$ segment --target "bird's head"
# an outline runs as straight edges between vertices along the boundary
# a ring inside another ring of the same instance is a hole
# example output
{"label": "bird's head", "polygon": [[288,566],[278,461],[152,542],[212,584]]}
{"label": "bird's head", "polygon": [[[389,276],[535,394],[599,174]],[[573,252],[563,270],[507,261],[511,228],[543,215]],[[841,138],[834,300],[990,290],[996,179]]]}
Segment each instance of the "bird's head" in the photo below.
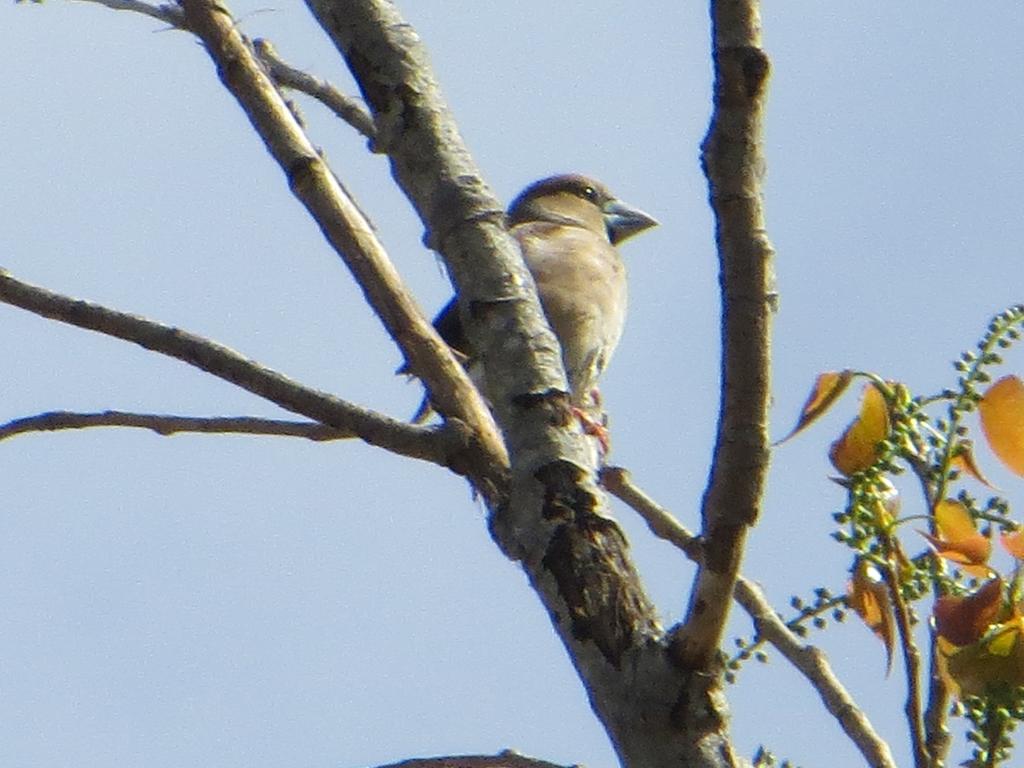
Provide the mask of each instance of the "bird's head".
{"label": "bird's head", "polygon": [[657,220],[638,208],[633,207],[616,198],[602,183],[582,175],[568,174],[546,178],[527,187],[509,206],[508,219],[511,226],[527,222],[543,221],[581,226],[596,232],[604,232],[611,243],[616,244],[635,234],[657,225]]}

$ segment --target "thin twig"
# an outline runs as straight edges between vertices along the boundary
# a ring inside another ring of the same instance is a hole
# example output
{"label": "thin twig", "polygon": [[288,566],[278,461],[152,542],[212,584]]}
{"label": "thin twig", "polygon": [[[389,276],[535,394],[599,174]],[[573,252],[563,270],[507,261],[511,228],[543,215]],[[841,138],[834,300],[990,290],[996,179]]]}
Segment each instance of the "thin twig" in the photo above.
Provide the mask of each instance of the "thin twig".
{"label": "thin twig", "polygon": [[628,469],[616,466],[604,466],[600,473],[600,483],[610,493],[618,498],[640,515],[654,534],[676,546],[691,560],[698,561],[703,555],[702,546],[698,538],[682,524],[668,510],[661,506],[634,483]]}
{"label": "thin twig", "polygon": [[197,417],[109,410],[101,412],[52,411],[16,419],[0,425],[0,440],[28,433],[103,427],[124,427],[148,429],[164,437],[179,433],[238,434],[299,437],[319,442],[359,437],[354,432],[336,429],[317,422],[301,422],[253,417]]}
{"label": "thin twig", "polygon": [[178,5],[169,3],[157,4],[146,3],[141,0],[80,0],[78,1],[94,3],[115,10],[131,11],[143,14],[162,21],[175,28],[185,29],[185,20],[183,12]]}
{"label": "thin twig", "polygon": [[928,756],[922,711],[921,672],[921,659],[918,647],[914,640],[909,608],[901,593],[897,576],[891,566],[887,565],[881,568],[892,602],[903,655],[907,689],[907,697],[904,709],[909,728],[915,768],[928,768],[930,761]]}
{"label": "thin twig", "polygon": [[734,597],[753,619],[758,634],[763,637],[806,678],[817,692],[826,708],[836,719],[843,730],[860,751],[867,764],[873,768],[897,768],[887,744],[874,730],[869,720],[833,672],[823,651],[813,646],[804,644],[789,630],[771,607],[759,586],[743,577],[738,577],[734,591]]}
{"label": "thin twig", "polygon": [[304,93],[319,101],[331,110],[334,114],[354,128],[361,134],[372,141],[376,138],[376,128],[371,115],[363,104],[342,92],[329,82],[292,67],[282,60],[270,42],[264,39],[255,39],[252,44],[257,55],[267,68],[271,76],[278,85]]}
{"label": "thin twig", "polygon": [[52,292],[15,279],[7,272],[0,269],[0,302],[20,307],[41,316],[136,343],[145,348],[178,359],[236,385],[284,408],[331,427],[355,434],[365,441],[396,453],[448,466],[455,460],[446,444],[451,436],[439,431],[421,428],[355,405],[326,393],[307,387],[224,346],[205,338],[137,316]]}
{"label": "thin twig", "polygon": [[924,714],[925,744],[932,765],[943,764],[951,746],[952,738],[948,725],[949,709],[951,691],[939,668],[940,661],[937,646],[937,631],[932,627],[929,631],[930,647],[928,696]]}
{"label": "thin twig", "polygon": [[[929,647],[930,651],[927,700],[924,706],[923,720],[925,749],[932,765],[941,765],[948,754],[952,741],[948,725],[950,693],[949,686],[940,671],[936,631],[933,627],[929,631]],[[944,492],[951,454],[944,452],[939,476],[945,479],[938,485],[932,480],[927,462],[912,456],[907,458],[914,475],[918,478],[927,510],[934,510],[940,493]],[[933,565],[932,590],[936,599],[942,596],[942,588],[939,576],[945,573],[946,563],[940,558],[936,558],[929,552]],[[928,515],[930,532],[936,534],[934,516]],[[950,426],[947,436],[955,434],[955,427]]]}
{"label": "thin twig", "polygon": [[[376,129],[369,111],[357,100],[345,94],[329,82],[290,66],[282,60],[270,42],[265,39],[254,39],[253,48],[271,76],[278,85],[304,93],[317,100],[371,141],[376,138]],[[159,4],[148,3],[141,0],[78,0],[97,4],[114,10],[133,11],[160,20],[177,29],[187,29],[186,19],[180,5],[167,3]]]}
{"label": "thin twig", "polygon": [[[818,693],[826,707],[872,768],[895,768],[896,764],[885,741],[875,732],[869,720],[834,674],[824,653],[816,647],[804,644],[785,624],[772,607],[757,584],[741,576],[736,579],[732,597],[752,618],[757,634],[769,643],[801,673]],[[700,540],[663,507],[659,505],[633,482],[628,471],[620,467],[604,467],[601,473],[602,485],[641,516],[654,534],[677,547],[690,559],[699,562],[703,551]]]}

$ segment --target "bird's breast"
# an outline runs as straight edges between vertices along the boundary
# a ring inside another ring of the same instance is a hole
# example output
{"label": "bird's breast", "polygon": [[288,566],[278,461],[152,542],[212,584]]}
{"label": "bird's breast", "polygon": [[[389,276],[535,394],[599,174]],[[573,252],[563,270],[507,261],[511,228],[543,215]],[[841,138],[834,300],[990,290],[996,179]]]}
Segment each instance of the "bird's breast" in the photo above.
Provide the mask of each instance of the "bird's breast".
{"label": "bird's breast", "polygon": [[563,359],[574,395],[590,389],[607,363],[622,333],[627,303],[626,274],[624,265],[615,249],[604,236],[580,227],[564,226],[531,227],[517,233],[527,265],[533,275],[546,316],[562,347]]}

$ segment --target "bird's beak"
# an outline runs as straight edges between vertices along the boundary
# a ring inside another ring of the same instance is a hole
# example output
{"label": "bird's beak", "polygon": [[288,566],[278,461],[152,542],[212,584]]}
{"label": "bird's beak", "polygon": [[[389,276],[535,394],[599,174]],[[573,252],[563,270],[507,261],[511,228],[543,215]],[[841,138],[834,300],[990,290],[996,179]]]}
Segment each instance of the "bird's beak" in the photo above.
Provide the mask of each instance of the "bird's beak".
{"label": "bird's beak", "polygon": [[604,205],[602,211],[610,242],[615,245],[642,231],[658,225],[658,221],[650,215],[619,200],[613,198]]}

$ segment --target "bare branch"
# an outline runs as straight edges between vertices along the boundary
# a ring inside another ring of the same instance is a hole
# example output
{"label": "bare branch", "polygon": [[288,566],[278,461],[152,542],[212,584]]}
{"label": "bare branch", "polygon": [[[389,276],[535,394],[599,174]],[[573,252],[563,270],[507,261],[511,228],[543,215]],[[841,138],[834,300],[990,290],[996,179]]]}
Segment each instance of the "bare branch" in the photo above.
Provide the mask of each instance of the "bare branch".
{"label": "bare branch", "polygon": [[703,558],[703,546],[696,536],[680,523],[676,517],[656,502],[634,483],[629,472],[625,468],[616,466],[604,466],[600,474],[600,482],[607,491],[625,503],[638,514],[647,524],[652,533],[677,547],[690,559],[696,562]]}
{"label": "bare branch", "polygon": [[772,608],[758,585],[740,576],[736,581],[733,594],[736,600],[753,619],[757,632],[783,655],[810,683],[818,693],[827,710],[835,717],[844,731],[860,751],[867,764],[873,768],[897,768],[887,743],[875,732],[869,720],[834,674],[823,651],[813,646],[803,644],[787,627]]}
{"label": "bare branch", "polygon": [[487,407],[456,358],[423,315],[395,269],[374,232],[311,143],[223,5],[215,0],[182,0],[188,27],[202,39],[224,85],[236,98],[269,151],[287,175],[291,189],[315,219],[329,242],[349,267],[370,304],[409,361],[411,369],[425,382],[433,402],[446,416],[464,421],[476,437],[485,455],[477,469],[490,468],[479,478],[481,492],[488,493],[507,464],[506,448]]}
{"label": "bare branch", "polygon": [[253,417],[193,417],[176,415],[143,413],[110,410],[101,412],[87,412],[53,411],[16,419],[0,425],[0,440],[27,433],[103,427],[124,427],[148,429],[164,437],[179,433],[236,434],[301,437],[317,442],[355,438],[359,436],[351,431],[340,430],[315,422],[300,422]]}
{"label": "bare branch", "polygon": [[372,141],[376,138],[376,129],[372,117],[362,103],[340,91],[329,82],[292,67],[284,62],[270,42],[264,39],[255,39],[252,44],[257,55],[267,68],[271,76],[279,86],[302,92],[319,101],[326,106],[338,117],[350,125],[366,138]]}
{"label": "bare branch", "polygon": [[425,460],[455,469],[463,474],[467,471],[466,458],[456,446],[466,440],[454,431],[424,429],[360,407],[323,392],[306,387],[282,374],[261,365],[224,346],[199,336],[140,317],[62,295],[17,280],[7,272],[0,270],[0,301],[48,318],[133,342],[147,349],[178,359],[236,385],[282,407],[333,428],[357,435],[365,441],[395,453]]}
{"label": "bare branch", "polygon": [[171,3],[152,4],[139,0],[80,0],[78,1],[98,4],[114,10],[132,11],[146,15],[164,22],[172,27],[180,29],[184,28],[185,23],[184,16],[181,9],[178,5]]}
{"label": "bare branch", "polygon": [[[372,117],[363,104],[342,92],[329,82],[292,67],[282,60],[273,45],[267,39],[254,39],[253,46],[255,53],[277,85],[304,93],[321,102],[338,117],[350,125],[371,142],[377,136]],[[138,0],[78,0],[104,6],[114,10],[133,11],[162,21],[176,29],[187,29],[186,18],[180,6],[172,3],[153,4]]]}
{"label": "bare branch", "polygon": [[758,520],[769,459],[767,424],[770,377],[770,331],[773,300],[772,249],[765,233],[761,186],[764,163],[762,152],[762,125],[770,63],[761,46],[758,0],[713,0],[712,5],[714,71],[714,113],[701,153],[715,217],[722,292],[722,335],[721,394],[717,438],[709,481],[702,503],[702,535],[706,555],[696,575],[685,622],[673,640],[673,652],[682,665],[702,669],[711,664],[720,645],[735,580],[739,573],[747,531]]}
{"label": "bare branch", "polygon": [[[757,633],[780,652],[808,681],[818,693],[826,707],[872,768],[896,768],[887,743],[876,733],[868,719],[833,672],[824,653],[816,647],[803,644],[778,616],[756,583],[739,575],[733,590],[733,598],[751,616]],[[640,515],[654,534],[677,547],[690,559],[700,563],[703,553],[701,542],[667,510],[656,503],[633,482],[628,471],[620,467],[607,467],[602,470],[601,480],[604,487]]]}

